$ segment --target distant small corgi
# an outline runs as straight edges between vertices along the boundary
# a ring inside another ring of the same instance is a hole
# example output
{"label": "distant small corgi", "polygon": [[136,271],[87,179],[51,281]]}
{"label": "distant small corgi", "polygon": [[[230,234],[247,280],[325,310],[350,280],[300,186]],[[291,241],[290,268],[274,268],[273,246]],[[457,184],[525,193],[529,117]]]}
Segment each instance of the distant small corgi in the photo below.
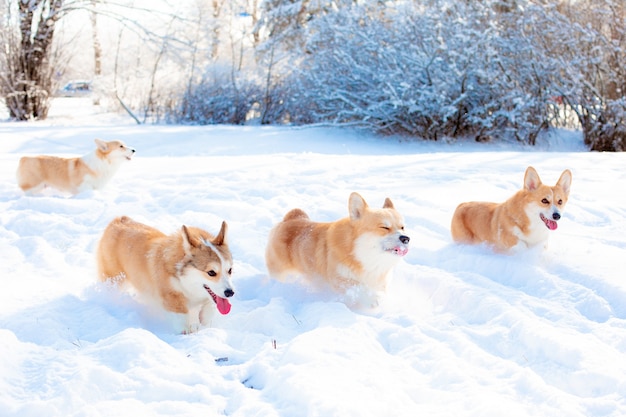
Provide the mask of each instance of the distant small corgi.
{"label": "distant small corgi", "polygon": [[122,162],[130,160],[136,151],[126,146],[123,142],[115,140],[106,142],[95,138],[96,150],[82,157],[66,158],[50,156],[21,157],[17,172],[17,181],[20,188],[29,195],[40,193],[45,187],[51,187],[63,192],[74,195],[87,190],[103,188],[119,168]]}
{"label": "distant small corgi", "polygon": [[347,295],[347,304],[356,307],[372,308],[377,306],[386,289],[390,271],[408,251],[409,237],[404,234],[405,227],[403,217],[395,209],[390,199],[386,199],[382,209],[371,209],[360,195],[354,191],[349,198],[349,217],[334,222],[324,223],[313,222],[302,209],[293,209],[285,215],[283,220],[271,230],[266,251],[266,261],[269,275],[281,280],[291,276],[301,275],[311,283],[328,283],[335,291]]}
{"label": "distant small corgi", "polygon": [[97,260],[100,281],[113,281],[123,287],[129,285],[136,291],[138,298],[151,304],[155,304],[170,312],[184,314],[186,320],[183,333],[190,333],[210,324],[215,308],[223,315],[230,313],[231,305],[228,299],[234,295],[231,280],[233,261],[226,239],[227,225],[224,221],[216,237],[201,229],[183,225],[178,232],[168,236],[154,228],[135,221],[125,215],[112,220],[103,233],[97,249]]}
{"label": "distant small corgi", "polygon": [[519,249],[532,247],[547,241],[550,231],[557,229],[557,223],[568,200],[572,179],[572,173],[568,170],[563,171],[556,185],[552,186],[543,185],[534,167],[528,167],[525,173],[524,182],[524,187],[502,204],[486,202],[471,202],[461,203],[457,208],[453,216],[451,226],[451,233],[454,241],[461,243],[477,244],[483,242],[491,245],[498,251],[515,251]]}

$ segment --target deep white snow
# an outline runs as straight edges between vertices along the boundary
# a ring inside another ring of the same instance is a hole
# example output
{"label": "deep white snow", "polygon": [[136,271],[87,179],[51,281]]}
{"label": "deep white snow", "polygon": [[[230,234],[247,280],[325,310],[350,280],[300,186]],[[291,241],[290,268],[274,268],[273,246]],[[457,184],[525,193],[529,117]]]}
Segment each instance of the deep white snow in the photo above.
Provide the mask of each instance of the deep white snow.
{"label": "deep white snow", "polygon": [[[514,144],[412,143],[337,129],[209,126],[136,126],[126,117],[94,113],[87,99],[57,99],[48,122],[0,124],[0,416],[333,416],[624,417],[626,407],[626,154],[586,152],[577,134],[567,131],[531,150]],[[185,223],[216,232],[226,219],[235,262],[233,307],[230,315],[217,317],[213,327],[188,336],[175,331],[175,317],[153,313],[129,296],[96,282],[94,251],[103,229],[113,217],[124,214],[171,233]],[[292,207],[304,208],[316,221],[331,221],[347,215],[347,198],[356,190],[374,207],[390,197],[406,220],[412,248],[395,270],[388,295],[379,311],[367,314],[351,311],[331,293],[311,293],[298,283],[282,284],[267,278],[263,254],[269,229]],[[534,165],[544,182],[554,184],[565,167],[573,171],[572,193],[557,231],[552,233],[548,248],[515,255],[497,255],[487,248],[452,244],[448,227],[456,204],[469,200],[502,201],[520,188],[527,165]],[[35,154],[80,155],[92,151],[94,138],[120,139],[138,150],[134,160],[122,167],[105,190],[68,197],[50,191],[39,197],[26,197],[16,185],[15,172],[19,156]]]}

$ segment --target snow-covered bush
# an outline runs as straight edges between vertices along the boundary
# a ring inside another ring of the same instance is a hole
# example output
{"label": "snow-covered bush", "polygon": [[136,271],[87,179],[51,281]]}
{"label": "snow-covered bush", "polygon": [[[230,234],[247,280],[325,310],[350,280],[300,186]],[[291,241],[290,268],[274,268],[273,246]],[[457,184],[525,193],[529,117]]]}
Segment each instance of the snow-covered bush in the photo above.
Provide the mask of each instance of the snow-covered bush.
{"label": "snow-covered bush", "polygon": [[578,21],[574,27],[578,32],[576,36],[578,43],[575,57],[571,62],[574,73],[581,78],[574,78],[576,95],[572,98],[572,106],[576,109],[582,128],[585,142],[591,150],[606,151],[624,151],[626,146],[626,65],[626,5],[623,1],[609,0],[600,0],[590,3],[583,16],[576,14],[572,18]]}
{"label": "snow-covered bush", "polygon": [[595,116],[593,122],[584,127],[583,131],[585,144],[589,145],[591,150],[600,151],[626,151],[626,97],[621,99],[607,102]]}
{"label": "snow-covered bush", "polygon": [[401,133],[435,140],[443,136],[472,136],[478,140],[506,137],[533,143],[539,131],[548,126],[549,77],[544,76],[543,70],[551,70],[550,63],[519,30],[528,23],[521,20],[521,14],[502,17],[487,5],[450,2],[445,11],[433,8],[424,10],[409,6],[391,11],[382,16],[365,7],[346,8],[318,19],[310,25],[311,37],[300,70],[299,99],[307,102],[314,122],[366,127],[382,133]]}
{"label": "snow-covered bush", "polygon": [[172,103],[166,117],[170,121],[178,123],[205,124],[233,124],[240,125],[245,123],[249,113],[261,98],[261,90],[256,84],[244,78],[234,78],[230,72],[210,70],[206,72],[204,77],[196,84],[189,86],[187,90],[179,93],[179,98]]}

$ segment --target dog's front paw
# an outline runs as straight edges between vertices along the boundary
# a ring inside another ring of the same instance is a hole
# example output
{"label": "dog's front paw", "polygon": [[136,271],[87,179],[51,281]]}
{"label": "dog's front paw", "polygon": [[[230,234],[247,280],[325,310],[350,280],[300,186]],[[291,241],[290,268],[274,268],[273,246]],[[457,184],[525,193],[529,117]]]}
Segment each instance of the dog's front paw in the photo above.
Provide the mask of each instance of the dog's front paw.
{"label": "dog's front paw", "polygon": [[381,305],[384,294],[379,291],[373,291],[366,287],[360,285],[356,285],[349,288],[345,293],[345,301],[353,310],[377,310]]}
{"label": "dog's front paw", "polygon": [[201,327],[201,322],[200,322],[198,313],[194,314],[187,314],[186,321],[185,319],[185,324],[181,333],[184,334],[190,334],[195,333],[199,331]]}
{"label": "dog's front paw", "polygon": [[374,291],[369,291],[369,298],[368,296],[369,305],[365,305],[368,306],[370,310],[378,310],[381,306],[384,300],[385,294],[384,292],[378,291],[372,292]]}
{"label": "dog's front paw", "polygon": [[185,335],[189,335],[195,333],[199,331],[200,327],[199,322],[196,326],[196,324],[190,325],[189,324],[185,325],[185,326],[181,332],[181,334]]}

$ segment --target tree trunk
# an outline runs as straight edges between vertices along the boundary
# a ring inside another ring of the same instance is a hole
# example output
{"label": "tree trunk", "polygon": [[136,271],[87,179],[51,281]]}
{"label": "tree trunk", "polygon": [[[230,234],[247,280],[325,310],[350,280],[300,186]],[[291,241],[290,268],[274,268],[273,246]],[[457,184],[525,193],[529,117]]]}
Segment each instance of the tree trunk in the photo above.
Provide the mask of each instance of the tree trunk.
{"label": "tree trunk", "polygon": [[[97,28],[97,15],[95,11],[92,11],[90,14],[91,23],[92,27],[92,36],[94,52],[94,83],[95,90],[93,93],[93,105],[100,105],[100,96],[99,92],[100,88],[100,84],[102,76],[102,49]],[[92,3],[92,7],[96,8],[97,4],[94,0]]]}
{"label": "tree trunk", "polygon": [[213,0],[212,4],[213,8],[213,22],[212,20],[213,27],[213,38],[211,41],[211,59],[216,60],[218,56],[220,40],[220,24],[219,20],[221,13],[221,8],[224,3],[217,0]]}
{"label": "tree trunk", "polygon": [[63,5],[63,0],[32,0],[19,2],[20,39],[8,52],[9,67],[7,77],[2,86],[7,107],[11,117],[18,120],[45,119],[49,111],[53,86],[53,73],[54,69],[50,61],[50,55],[56,21],[60,18],[60,12]]}

